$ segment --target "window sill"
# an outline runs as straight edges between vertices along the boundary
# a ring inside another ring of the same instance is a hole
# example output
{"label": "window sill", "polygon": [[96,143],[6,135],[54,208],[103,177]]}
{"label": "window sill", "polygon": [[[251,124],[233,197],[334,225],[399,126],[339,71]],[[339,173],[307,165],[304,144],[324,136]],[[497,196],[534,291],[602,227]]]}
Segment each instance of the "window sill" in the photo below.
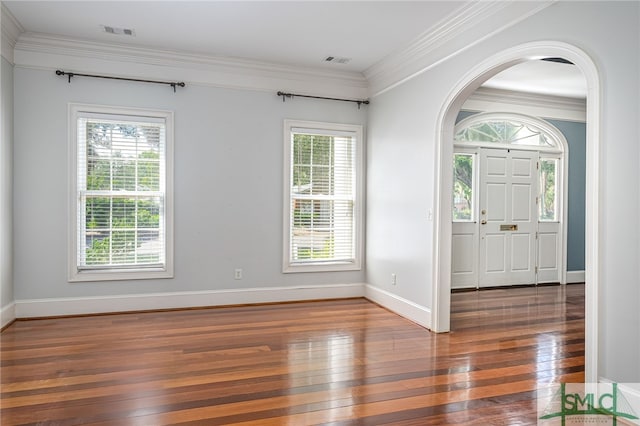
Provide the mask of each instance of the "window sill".
{"label": "window sill", "polygon": [[283,265],[283,273],[302,273],[325,272],[358,271],[362,269],[360,261],[354,262],[337,262],[299,263],[291,264],[291,263]]}
{"label": "window sill", "polygon": [[84,282],[107,281],[138,280],[151,279],[163,279],[174,278],[173,271],[163,268],[150,268],[148,269],[120,269],[98,270],[70,271],[68,282]]}

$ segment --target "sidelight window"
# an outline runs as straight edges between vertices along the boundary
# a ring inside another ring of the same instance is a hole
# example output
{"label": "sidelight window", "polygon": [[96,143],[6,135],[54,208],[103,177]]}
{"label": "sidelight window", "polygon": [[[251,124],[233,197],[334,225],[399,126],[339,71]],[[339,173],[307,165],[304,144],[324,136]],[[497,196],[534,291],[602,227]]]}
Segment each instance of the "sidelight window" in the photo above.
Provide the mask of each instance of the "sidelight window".
{"label": "sidelight window", "polygon": [[453,203],[453,220],[459,222],[468,222],[474,220],[474,196],[475,154],[467,153],[456,153],[454,156],[454,162],[453,166],[454,174]]}
{"label": "sidelight window", "polygon": [[539,220],[542,222],[554,222],[558,221],[558,192],[557,181],[558,159],[552,158],[541,158],[539,164],[539,187],[540,193],[538,205],[539,209]]}

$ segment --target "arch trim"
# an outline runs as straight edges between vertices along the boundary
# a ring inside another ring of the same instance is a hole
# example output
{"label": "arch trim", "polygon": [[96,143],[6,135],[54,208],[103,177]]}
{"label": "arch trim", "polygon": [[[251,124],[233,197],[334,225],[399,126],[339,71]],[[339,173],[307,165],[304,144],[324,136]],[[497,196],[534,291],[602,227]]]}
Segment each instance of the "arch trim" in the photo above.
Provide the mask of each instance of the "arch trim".
{"label": "arch trim", "polygon": [[553,41],[538,41],[524,44],[507,49],[492,56],[474,67],[462,77],[450,92],[442,106],[436,125],[436,165],[434,211],[434,238],[432,288],[432,330],[438,332],[448,332],[450,328],[451,252],[451,204],[450,189],[453,183],[450,162],[452,156],[455,119],[465,100],[486,80],[507,68],[522,62],[550,57],[562,57],[574,63],[583,72],[588,84],[586,159],[586,227],[585,242],[586,246],[585,343],[585,382],[598,382],[598,302],[597,298],[600,279],[599,263],[602,255],[599,250],[600,182],[600,159],[601,83],[596,63],[581,49],[565,42]]}

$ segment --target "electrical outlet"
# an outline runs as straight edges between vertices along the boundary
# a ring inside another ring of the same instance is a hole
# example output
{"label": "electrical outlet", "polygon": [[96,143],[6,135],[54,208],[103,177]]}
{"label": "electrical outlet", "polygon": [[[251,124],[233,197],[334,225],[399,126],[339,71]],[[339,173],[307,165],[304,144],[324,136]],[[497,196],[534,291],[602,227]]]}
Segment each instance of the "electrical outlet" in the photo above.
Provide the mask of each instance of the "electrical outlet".
{"label": "electrical outlet", "polygon": [[397,278],[395,273],[392,273],[391,276],[391,285],[396,285],[397,283]]}
{"label": "electrical outlet", "polygon": [[235,273],[234,278],[236,280],[241,280],[243,277],[243,270],[241,269],[235,269]]}

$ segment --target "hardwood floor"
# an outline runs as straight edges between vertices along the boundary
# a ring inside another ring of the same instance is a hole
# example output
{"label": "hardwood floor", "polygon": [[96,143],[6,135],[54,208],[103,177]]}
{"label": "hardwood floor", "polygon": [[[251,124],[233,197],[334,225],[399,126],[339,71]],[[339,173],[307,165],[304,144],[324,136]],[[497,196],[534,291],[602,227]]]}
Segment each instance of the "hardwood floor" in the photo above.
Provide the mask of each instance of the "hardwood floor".
{"label": "hardwood floor", "polygon": [[452,333],[436,335],[364,299],[360,299],[54,319],[15,322],[1,334],[1,424],[100,425],[154,425],[177,424],[204,425],[238,424],[249,425],[299,425],[320,424],[343,425],[447,425],[451,424],[524,425],[536,424],[536,388],[539,384],[584,381],[584,284],[550,287],[503,289],[452,294]]}

